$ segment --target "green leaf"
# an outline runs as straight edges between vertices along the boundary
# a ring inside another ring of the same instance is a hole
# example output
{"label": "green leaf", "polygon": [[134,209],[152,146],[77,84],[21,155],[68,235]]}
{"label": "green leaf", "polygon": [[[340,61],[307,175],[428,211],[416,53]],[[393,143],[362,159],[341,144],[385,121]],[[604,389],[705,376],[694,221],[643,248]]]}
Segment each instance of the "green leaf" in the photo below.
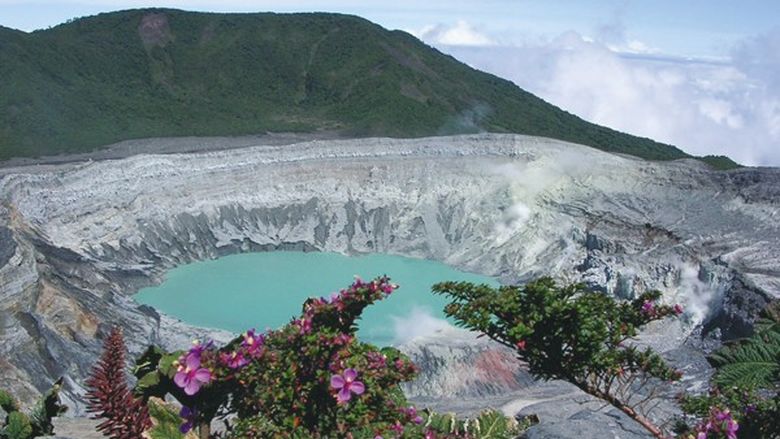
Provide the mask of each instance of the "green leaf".
{"label": "green leaf", "polygon": [[759,320],[755,326],[755,332],[753,336],[723,348],[710,357],[710,362],[719,369],[712,381],[722,388],[738,386],[752,389],[757,388],[768,389],[780,385],[780,326],[773,316],[769,318]]}
{"label": "green leaf", "polygon": [[67,407],[63,406],[59,400],[59,393],[64,379],[60,378],[53,385],[49,391],[41,397],[33,409],[30,415],[30,419],[33,430],[34,436],[40,436],[53,434],[53,430],[52,419],[67,411]]}
{"label": "green leaf", "polygon": [[33,436],[33,429],[31,425],[30,420],[26,415],[18,411],[14,411],[9,414],[7,418],[7,425],[2,432],[4,437],[8,439],[31,439]]}

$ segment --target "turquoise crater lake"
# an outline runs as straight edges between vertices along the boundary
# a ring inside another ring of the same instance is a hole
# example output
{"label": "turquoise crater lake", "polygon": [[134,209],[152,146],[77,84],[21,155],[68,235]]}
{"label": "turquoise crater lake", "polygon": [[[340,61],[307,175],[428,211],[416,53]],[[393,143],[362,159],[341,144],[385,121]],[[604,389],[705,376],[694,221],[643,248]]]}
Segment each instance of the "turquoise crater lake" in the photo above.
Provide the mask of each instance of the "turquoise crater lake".
{"label": "turquoise crater lake", "polygon": [[445,280],[487,283],[496,287],[499,282],[489,277],[458,271],[440,262],[379,254],[351,257],[333,253],[301,252],[268,252],[231,255],[214,260],[197,262],[171,269],[161,285],[142,289],[135,296],[136,300],[191,324],[240,332],[250,328],[262,330],[281,326],[300,313],[304,300],[309,297],[329,297],[331,293],[349,285],[357,275],[366,280],[385,274],[401,287],[388,298],[368,308],[359,322],[359,335],[365,340],[382,345],[392,344],[418,335],[432,332],[445,325],[443,309],[447,302],[444,297],[433,295],[430,291],[431,285]]}

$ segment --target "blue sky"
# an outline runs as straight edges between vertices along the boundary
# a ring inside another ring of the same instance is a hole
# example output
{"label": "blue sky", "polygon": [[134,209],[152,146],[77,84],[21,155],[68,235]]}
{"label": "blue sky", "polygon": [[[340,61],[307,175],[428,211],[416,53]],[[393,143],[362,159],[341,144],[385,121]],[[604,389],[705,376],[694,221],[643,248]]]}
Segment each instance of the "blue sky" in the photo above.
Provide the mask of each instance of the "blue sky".
{"label": "blue sky", "polygon": [[357,14],[391,29],[403,29],[474,67],[502,76],[564,109],[600,124],[677,145],[694,154],[726,154],[746,164],[780,166],[780,0],[545,0],[427,0],[396,0],[392,2],[363,0],[316,1],[312,0],[223,1],[205,0],[86,0],[34,1],[0,0],[0,25],[28,31],[49,27],[71,18],[120,9],[155,6],[205,11],[234,12],[274,11],[279,12],[324,11]]}
{"label": "blue sky", "polygon": [[465,20],[496,35],[500,35],[503,42],[508,44],[539,36],[550,37],[570,29],[585,35],[596,33],[599,27],[618,24],[624,27],[635,40],[644,41],[665,52],[686,56],[723,56],[734,42],[778,25],[780,21],[780,2],[773,0],[634,0],[559,0],[555,1],[501,0],[430,0],[426,2],[404,0],[388,1],[352,0],[321,1],[307,0],[226,1],[198,0],[147,1],[143,0],[82,0],[34,1],[0,0],[0,25],[28,31],[54,25],[71,18],[120,9],[154,6],[166,6],[192,10],[236,12],[259,11],[330,11],[356,14],[393,29],[416,29],[435,24]]}

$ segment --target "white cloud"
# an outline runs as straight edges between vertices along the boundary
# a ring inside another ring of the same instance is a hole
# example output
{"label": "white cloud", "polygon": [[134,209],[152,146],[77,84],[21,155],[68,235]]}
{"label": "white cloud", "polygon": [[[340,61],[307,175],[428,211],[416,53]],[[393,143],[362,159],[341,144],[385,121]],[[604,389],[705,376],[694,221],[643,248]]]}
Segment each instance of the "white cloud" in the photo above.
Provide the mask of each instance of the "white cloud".
{"label": "white cloud", "polygon": [[512,80],[521,87],[564,109],[596,123],[675,145],[694,155],[725,154],[746,165],[780,165],[780,29],[745,41],[738,45],[730,58],[719,60],[696,60],[665,56],[649,45],[625,38],[625,31],[617,25],[601,29],[593,39],[570,31],[550,40],[529,42],[512,46],[481,46],[447,45],[436,39],[426,39],[472,66]]}
{"label": "white cloud", "polygon": [[427,26],[420,30],[410,32],[419,38],[434,44],[457,46],[488,46],[496,44],[494,40],[486,35],[464,20],[459,20],[453,25],[449,26],[441,24],[431,26]]}

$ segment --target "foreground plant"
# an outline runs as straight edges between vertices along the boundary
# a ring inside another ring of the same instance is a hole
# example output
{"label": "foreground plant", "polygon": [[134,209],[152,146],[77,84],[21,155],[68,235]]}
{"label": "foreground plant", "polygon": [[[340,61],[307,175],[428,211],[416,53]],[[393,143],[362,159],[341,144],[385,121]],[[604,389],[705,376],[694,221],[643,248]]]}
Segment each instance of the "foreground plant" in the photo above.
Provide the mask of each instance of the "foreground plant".
{"label": "foreground plant", "polygon": [[0,438],[7,439],[30,439],[35,437],[53,434],[53,428],[52,419],[67,411],[65,407],[59,403],[59,394],[62,384],[61,377],[52,387],[36,404],[30,413],[26,414],[21,411],[18,403],[10,393],[0,389],[0,407],[6,414],[5,422],[0,428]]}
{"label": "foreground plant", "polygon": [[87,402],[87,411],[93,414],[96,419],[103,419],[96,429],[112,439],[139,439],[145,431],[151,427],[151,422],[146,405],[141,401],[133,397],[127,383],[125,353],[125,346],[122,332],[119,328],[114,327],[104,342],[104,350],[101,358],[90,376],[85,383],[88,389],[85,398]]}
{"label": "foreground plant", "polygon": [[414,378],[417,370],[410,360],[396,349],[376,347],[356,339],[356,322],[366,307],[393,294],[397,287],[385,276],[367,282],[357,279],[353,284],[328,298],[311,298],[305,302],[300,316],[281,328],[260,333],[250,330],[223,347],[197,342],[188,350],[169,353],[152,347],[139,360],[135,372],[139,380],[135,390],[146,398],[172,396],[182,403],[180,432],[197,431],[200,438],[217,437],[211,433],[211,422],[218,418],[226,422],[226,430],[220,437],[237,439],[260,438],[412,438],[429,437],[450,438],[459,437],[510,438],[509,427],[499,430],[498,426],[510,421],[496,413],[491,420],[496,427],[489,436],[476,436],[440,431],[433,426],[423,426],[430,418],[407,403],[399,384]]}
{"label": "foreground plant", "polygon": [[502,344],[514,349],[520,359],[527,362],[531,373],[540,379],[561,379],[572,383],[587,393],[603,400],[621,410],[658,438],[664,437],[662,430],[648,419],[661,381],[679,380],[681,373],[669,367],[661,357],[650,349],[642,350],[628,343],[646,323],[682,313],[680,305],[670,306],[657,304],[661,293],[654,291],[645,293],[632,302],[618,302],[603,294],[588,291],[581,285],[560,287],[550,278],[543,278],[521,286],[504,286],[497,288],[465,282],[444,282],[433,286],[434,292],[448,296],[452,301],[445,309],[445,313],[456,320],[458,325],[483,333]]}
{"label": "foreground plant", "polygon": [[733,439],[740,437],[755,439],[772,439],[780,437],[780,304],[776,303],[767,308],[757,322],[752,336],[731,342],[708,358],[717,371],[712,379],[712,388],[707,396],[684,396],[681,400],[683,410],[698,420],[693,427],[682,426],[681,430],[698,439]]}

